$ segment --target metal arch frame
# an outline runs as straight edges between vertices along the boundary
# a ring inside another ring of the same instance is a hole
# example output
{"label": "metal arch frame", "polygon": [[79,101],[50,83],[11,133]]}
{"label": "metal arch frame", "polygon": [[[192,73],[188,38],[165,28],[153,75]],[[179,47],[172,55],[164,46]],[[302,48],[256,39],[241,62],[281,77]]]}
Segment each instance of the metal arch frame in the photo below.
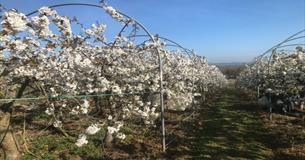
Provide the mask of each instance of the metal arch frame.
{"label": "metal arch frame", "polygon": [[[303,29],[301,30],[285,39],[285,40],[277,44],[266,51],[259,56],[255,58],[255,60],[253,64],[257,64],[262,62],[261,61],[267,54],[271,52],[271,53],[268,57],[268,76],[270,76],[270,66],[272,59],[273,55],[275,55],[277,49],[294,46],[305,46],[305,34],[305,29]],[[292,42],[296,40],[301,40],[299,39],[304,39],[304,43],[299,43],[289,44],[287,43]],[[258,85],[257,90],[257,95],[259,98],[260,94],[260,89]],[[259,67],[257,65],[257,72],[259,71]],[[280,50],[285,50],[283,49],[282,49]],[[300,35],[303,34],[304,34],[304,35]]]}
{"label": "metal arch frame", "polygon": [[[158,48],[156,48],[156,51],[158,55],[159,67],[159,73],[160,79],[159,83],[160,87],[159,91],[160,97],[161,115],[162,135],[162,149],[164,153],[166,150],[165,133],[165,129],[164,110],[164,100],[163,91],[164,93],[163,86],[163,72],[162,59],[161,54]],[[107,6],[103,0],[102,5],[91,4],[85,3],[68,3],[53,5],[47,7],[54,9],[55,8],[70,6],[83,6],[100,8],[104,10],[103,6]],[[139,22],[133,18],[124,13],[117,10],[116,10],[118,13],[132,21],[142,29],[144,30],[144,32],[148,35],[146,35],[153,43],[157,43],[156,42],[154,38],[147,28]],[[125,22],[125,24],[123,28],[121,30],[118,35],[120,35],[126,28],[129,24],[128,22]],[[37,10],[34,11],[27,14],[26,15],[26,16],[30,16],[37,13],[39,11]],[[112,45],[113,47],[116,42],[115,40],[114,43]]]}
{"label": "metal arch frame", "polygon": [[277,49],[279,48],[283,48],[291,46],[295,46],[304,45],[305,47],[305,42],[304,43],[304,44],[299,43],[293,44],[287,44],[288,42],[292,42],[296,40],[298,40],[304,38],[305,41],[305,36],[305,35],[303,36],[297,36],[303,33],[305,34],[305,30],[305,29],[302,30],[290,36],[286,39],[280,43],[271,48],[267,51],[265,52],[265,56],[266,54],[271,52],[271,53],[268,59],[268,76],[270,73],[270,65],[272,58],[275,54]]}
{"label": "metal arch frame", "polygon": [[[255,63],[255,62],[260,60],[261,59],[269,53],[278,48],[282,48],[287,47],[291,45],[292,46],[305,45],[305,41],[304,40],[304,44],[298,44],[282,45],[284,44],[288,42],[289,42],[300,39],[304,38],[305,40],[305,29],[303,29],[298,32],[290,36],[283,41],[277,44],[266,51],[264,52],[260,55],[254,58],[255,59],[257,59],[253,62]],[[303,35],[301,36],[297,36],[300,35],[304,32],[304,37]]]}
{"label": "metal arch frame", "polygon": [[277,45],[269,49],[270,51],[266,53],[266,54],[270,52],[271,52],[271,53],[268,59],[268,76],[270,73],[270,65],[272,58],[275,54],[277,49],[282,48],[294,46],[305,46],[305,41],[304,42],[304,43],[287,44],[288,42],[292,42],[296,40],[298,40],[304,38],[304,41],[305,39],[305,35],[304,36],[295,37],[303,33],[304,31],[304,35],[305,33],[305,29],[304,29],[289,37],[285,40]]}
{"label": "metal arch frame", "polygon": [[263,53],[259,56],[256,58],[260,58],[271,52],[273,50],[279,47],[288,42],[299,39],[305,38],[305,35],[303,36],[297,36],[303,33],[304,31],[304,35],[305,33],[305,29],[303,29],[298,32],[288,37],[288,38],[272,47]]}
{"label": "metal arch frame", "polygon": [[[282,48],[292,46],[296,46],[303,45],[305,46],[305,41],[304,42],[304,43],[286,44],[289,42],[291,42],[295,40],[303,39],[305,40],[305,33],[305,29],[303,29],[296,33],[288,37],[288,38],[272,47],[263,53],[259,56],[255,58],[256,60],[255,62],[259,61],[261,59],[269,53],[274,51],[279,48]],[[275,53],[272,53],[269,57],[268,59],[270,63],[270,60],[272,56]],[[300,34],[304,33],[304,36]],[[300,35],[302,36],[299,36]]]}
{"label": "metal arch frame", "polygon": [[[178,43],[170,39],[157,35],[155,35],[154,38],[160,39],[164,41],[165,42],[169,42],[172,44],[165,44],[165,46],[177,47],[178,48],[182,49],[184,52],[185,53],[189,55],[190,57],[193,54],[194,55],[193,51],[184,47]],[[132,35],[127,37],[127,38],[131,39],[129,38],[142,37],[149,37],[146,35]],[[145,43],[151,40],[149,39],[142,42]]]}

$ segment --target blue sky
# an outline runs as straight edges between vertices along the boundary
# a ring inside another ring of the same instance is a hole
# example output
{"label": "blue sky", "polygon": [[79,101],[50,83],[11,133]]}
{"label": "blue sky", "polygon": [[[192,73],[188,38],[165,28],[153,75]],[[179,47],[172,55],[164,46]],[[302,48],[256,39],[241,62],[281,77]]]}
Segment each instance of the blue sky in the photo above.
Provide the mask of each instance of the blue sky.
{"label": "blue sky", "polygon": [[[135,18],[147,27],[151,32],[176,41],[186,48],[193,49],[199,54],[207,57],[210,62],[246,62],[251,60],[255,57],[292,34],[300,30],[305,28],[305,0],[108,0],[107,2],[119,10]],[[55,4],[71,2],[80,2],[97,4],[99,0],[1,0],[0,1],[6,8],[15,8],[22,12],[27,13],[41,7]],[[72,7],[58,10],[63,14],[74,15],[80,18],[86,23],[91,23],[96,21],[100,21],[104,18],[96,9]]]}

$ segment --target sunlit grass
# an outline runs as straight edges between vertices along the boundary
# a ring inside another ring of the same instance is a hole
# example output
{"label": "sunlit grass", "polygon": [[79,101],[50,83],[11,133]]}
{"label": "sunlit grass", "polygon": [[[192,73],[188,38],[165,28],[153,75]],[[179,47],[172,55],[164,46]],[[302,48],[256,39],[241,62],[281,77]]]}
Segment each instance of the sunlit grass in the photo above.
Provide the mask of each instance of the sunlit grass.
{"label": "sunlit grass", "polygon": [[197,143],[194,148],[199,156],[198,158],[211,159],[271,159],[274,155],[271,148],[267,145],[266,138],[268,139],[267,131],[263,127],[263,123],[260,118],[257,112],[250,112],[246,110],[239,110],[243,107],[245,108],[253,106],[239,106],[246,104],[241,101],[236,101],[236,99],[240,99],[232,90],[228,90],[226,95],[224,95],[216,102],[214,106],[210,107],[209,113],[205,115],[204,120],[203,128],[197,132],[199,138]]}

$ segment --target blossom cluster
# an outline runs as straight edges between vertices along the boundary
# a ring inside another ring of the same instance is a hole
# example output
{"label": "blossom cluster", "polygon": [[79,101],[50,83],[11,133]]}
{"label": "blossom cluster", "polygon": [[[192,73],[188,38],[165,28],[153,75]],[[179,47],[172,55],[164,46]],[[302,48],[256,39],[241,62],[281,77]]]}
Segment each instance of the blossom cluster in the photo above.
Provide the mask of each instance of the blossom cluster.
{"label": "blossom cluster", "polygon": [[201,95],[210,90],[217,90],[217,88],[224,87],[227,83],[226,77],[222,73],[217,67],[213,65],[209,65],[204,57],[196,56],[191,56],[178,51],[179,52],[169,53],[166,56],[167,60],[164,66],[165,87],[165,94],[168,100],[168,108],[175,110],[184,110],[191,107],[193,105],[195,96],[197,95]]}
{"label": "blossom cluster", "polygon": [[105,5],[104,8],[107,13],[114,19],[120,22],[123,22],[124,20],[124,16],[122,15],[113,8],[113,7]]}

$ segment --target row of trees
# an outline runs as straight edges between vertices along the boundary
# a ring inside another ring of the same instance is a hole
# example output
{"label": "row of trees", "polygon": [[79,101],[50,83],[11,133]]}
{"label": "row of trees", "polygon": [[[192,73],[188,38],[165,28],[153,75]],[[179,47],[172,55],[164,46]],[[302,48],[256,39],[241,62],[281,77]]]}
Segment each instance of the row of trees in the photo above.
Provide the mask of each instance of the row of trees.
{"label": "row of trees", "polygon": [[[141,123],[150,126],[155,126],[155,121],[159,118],[160,106],[160,79],[162,74],[165,100],[168,109],[181,110],[191,107],[195,96],[202,95],[206,92],[216,87],[223,87],[226,83],[226,78],[217,67],[208,64],[205,58],[194,55],[188,55],[180,51],[169,51],[161,41],[156,37],[138,45],[132,40],[119,33],[112,42],[108,42],[105,35],[106,24],[95,24],[87,28],[81,25],[81,31],[72,32],[72,23],[79,24],[77,20],[60,15],[53,9],[46,7],[42,7],[36,16],[27,16],[14,10],[9,10],[4,13],[1,22],[0,35],[1,107],[0,140],[7,157],[16,160],[19,156],[9,125],[13,107],[24,105],[27,112],[38,112],[49,115],[52,120],[53,126],[65,134],[65,124],[73,122],[85,127],[76,135],[75,144],[80,147],[88,143],[87,136],[98,133],[101,128],[107,128],[106,144],[111,145],[113,138],[124,139],[125,135],[119,129],[126,123],[131,122],[135,119],[141,119]],[[133,26],[137,23],[132,19],[125,16],[111,7],[103,4],[103,8],[112,18],[126,26]],[[162,69],[160,74],[160,62]]]}
{"label": "row of trees", "polygon": [[284,110],[292,108],[297,105],[300,106],[304,103],[305,89],[305,58],[304,49],[301,47],[297,47],[294,51],[290,52],[286,51],[279,51],[273,50],[272,54],[269,56],[262,57],[258,59],[252,64],[247,66],[241,73],[239,78],[239,82],[240,86],[246,89],[251,90],[255,92],[259,92],[259,97],[268,96],[272,96],[272,102],[278,105],[282,105],[285,107]]}

